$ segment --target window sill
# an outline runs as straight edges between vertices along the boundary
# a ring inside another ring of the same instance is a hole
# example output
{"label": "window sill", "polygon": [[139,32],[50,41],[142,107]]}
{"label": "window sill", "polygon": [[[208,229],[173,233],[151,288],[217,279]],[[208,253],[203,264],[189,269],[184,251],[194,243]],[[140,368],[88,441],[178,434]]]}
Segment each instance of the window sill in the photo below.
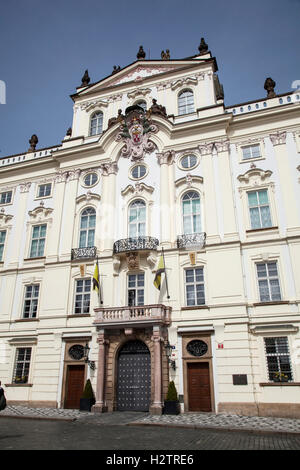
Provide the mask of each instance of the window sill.
{"label": "window sill", "polygon": [[26,318],[16,319],[15,322],[22,322],[35,321],[39,321],[39,318],[35,317],[28,317],[30,318]]}
{"label": "window sill", "polygon": [[253,303],[254,308],[255,307],[260,306],[279,305],[288,305],[289,303],[289,301],[263,301],[261,302]]}
{"label": "window sill", "polygon": [[206,309],[210,308],[206,305],[196,305],[194,306],[186,306],[181,308],[181,310],[189,310],[202,309]]}
{"label": "window sill", "polygon": [[269,231],[273,231],[278,230],[278,226],[271,226],[273,227],[269,227],[253,229],[246,230],[246,234],[253,234],[263,232]]}
{"label": "window sill", "polygon": [[28,258],[24,259],[24,262],[31,261],[40,260],[44,260],[47,258],[44,256],[40,257],[38,257]]}
{"label": "window sill", "polygon": [[33,385],[34,384],[27,383],[23,383],[15,384],[17,383],[13,383],[9,384],[5,384],[5,387],[32,387]]}
{"label": "window sill", "polygon": [[262,387],[275,386],[275,387],[282,386],[300,386],[300,382],[262,382],[258,384]]}
{"label": "window sill", "polygon": [[69,313],[68,318],[73,318],[80,317],[78,318],[87,317],[91,317],[91,314],[89,313],[87,314],[70,314]]}

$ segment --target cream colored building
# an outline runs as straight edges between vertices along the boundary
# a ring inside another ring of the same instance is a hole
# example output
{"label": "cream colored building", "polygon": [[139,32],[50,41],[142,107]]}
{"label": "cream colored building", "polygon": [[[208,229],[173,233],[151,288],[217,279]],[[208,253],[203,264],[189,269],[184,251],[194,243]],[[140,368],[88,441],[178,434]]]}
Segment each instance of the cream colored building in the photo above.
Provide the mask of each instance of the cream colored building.
{"label": "cream colored building", "polygon": [[[9,402],[41,406],[78,408],[83,384],[90,377],[96,396],[95,412],[132,409],[161,414],[169,380],[175,380],[182,411],[205,411],[300,417],[300,203],[300,112],[300,96],[297,92],[276,96],[272,79],[266,80],[266,98],[229,107],[224,104],[223,90],[218,79],[216,61],[202,40],[197,55],[181,60],[164,56],[159,60],[146,60],[141,49],[135,62],[92,84],[86,72],[72,99],[74,103],[73,123],[63,141],[55,147],[39,150],[34,135],[25,154],[8,156],[0,160],[0,377]],[[160,292],[153,283],[163,248],[167,278],[163,274]],[[101,297],[93,288],[93,275],[97,257],[100,271]],[[171,357],[166,356],[168,343],[171,347]]]}

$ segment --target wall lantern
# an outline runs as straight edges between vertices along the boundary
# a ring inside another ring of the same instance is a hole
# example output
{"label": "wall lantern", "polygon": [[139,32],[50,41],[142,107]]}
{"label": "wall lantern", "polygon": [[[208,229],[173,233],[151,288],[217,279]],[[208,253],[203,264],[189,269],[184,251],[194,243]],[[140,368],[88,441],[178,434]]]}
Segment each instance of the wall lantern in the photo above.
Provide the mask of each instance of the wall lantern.
{"label": "wall lantern", "polygon": [[89,346],[87,342],[84,348],[84,357],[85,363],[87,363],[91,369],[91,370],[95,370],[95,363],[94,361],[90,361],[89,358],[90,347]]}
{"label": "wall lantern", "polygon": [[176,370],[176,364],[175,360],[171,359],[171,355],[172,355],[173,348],[170,344],[168,340],[167,343],[165,345],[166,353],[168,360],[168,361],[171,366],[173,370]]}

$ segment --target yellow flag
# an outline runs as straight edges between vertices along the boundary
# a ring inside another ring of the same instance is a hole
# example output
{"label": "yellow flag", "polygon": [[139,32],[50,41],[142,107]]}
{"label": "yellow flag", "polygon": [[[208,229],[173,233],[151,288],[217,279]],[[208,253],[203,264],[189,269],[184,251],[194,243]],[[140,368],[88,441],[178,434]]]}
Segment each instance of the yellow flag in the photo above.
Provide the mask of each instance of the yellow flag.
{"label": "yellow flag", "polygon": [[163,255],[161,255],[155,277],[154,281],[154,285],[159,291],[161,287],[161,275],[164,271],[165,273],[165,267]]}
{"label": "yellow flag", "polygon": [[95,291],[99,292],[100,283],[99,280],[99,274],[98,259],[97,262],[95,266],[93,278],[93,290],[97,290]]}

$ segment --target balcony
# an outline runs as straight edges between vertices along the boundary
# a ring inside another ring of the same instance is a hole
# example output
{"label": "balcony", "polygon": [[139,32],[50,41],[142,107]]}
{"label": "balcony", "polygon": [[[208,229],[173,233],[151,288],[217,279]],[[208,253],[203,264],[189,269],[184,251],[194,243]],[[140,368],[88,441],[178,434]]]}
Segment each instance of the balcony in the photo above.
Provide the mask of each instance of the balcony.
{"label": "balcony", "polygon": [[201,250],[205,245],[206,235],[205,231],[200,233],[188,234],[181,235],[177,237],[177,245],[178,249],[188,249]]}
{"label": "balcony", "polygon": [[117,240],[114,244],[113,249],[114,254],[136,251],[142,251],[157,250],[157,246],[159,245],[159,240],[155,238],[146,236],[141,236],[139,237],[129,238]]}
{"label": "balcony", "polygon": [[171,307],[160,304],[155,305],[133,306],[120,307],[98,308],[94,309],[96,313],[94,325],[100,327],[119,328],[126,327],[128,328],[136,326],[141,327],[141,326],[166,325],[170,325],[171,321]]}
{"label": "balcony", "polygon": [[95,259],[97,254],[97,247],[94,246],[92,247],[76,248],[71,250],[71,259],[72,261],[77,260],[77,261],[89,259]]}

